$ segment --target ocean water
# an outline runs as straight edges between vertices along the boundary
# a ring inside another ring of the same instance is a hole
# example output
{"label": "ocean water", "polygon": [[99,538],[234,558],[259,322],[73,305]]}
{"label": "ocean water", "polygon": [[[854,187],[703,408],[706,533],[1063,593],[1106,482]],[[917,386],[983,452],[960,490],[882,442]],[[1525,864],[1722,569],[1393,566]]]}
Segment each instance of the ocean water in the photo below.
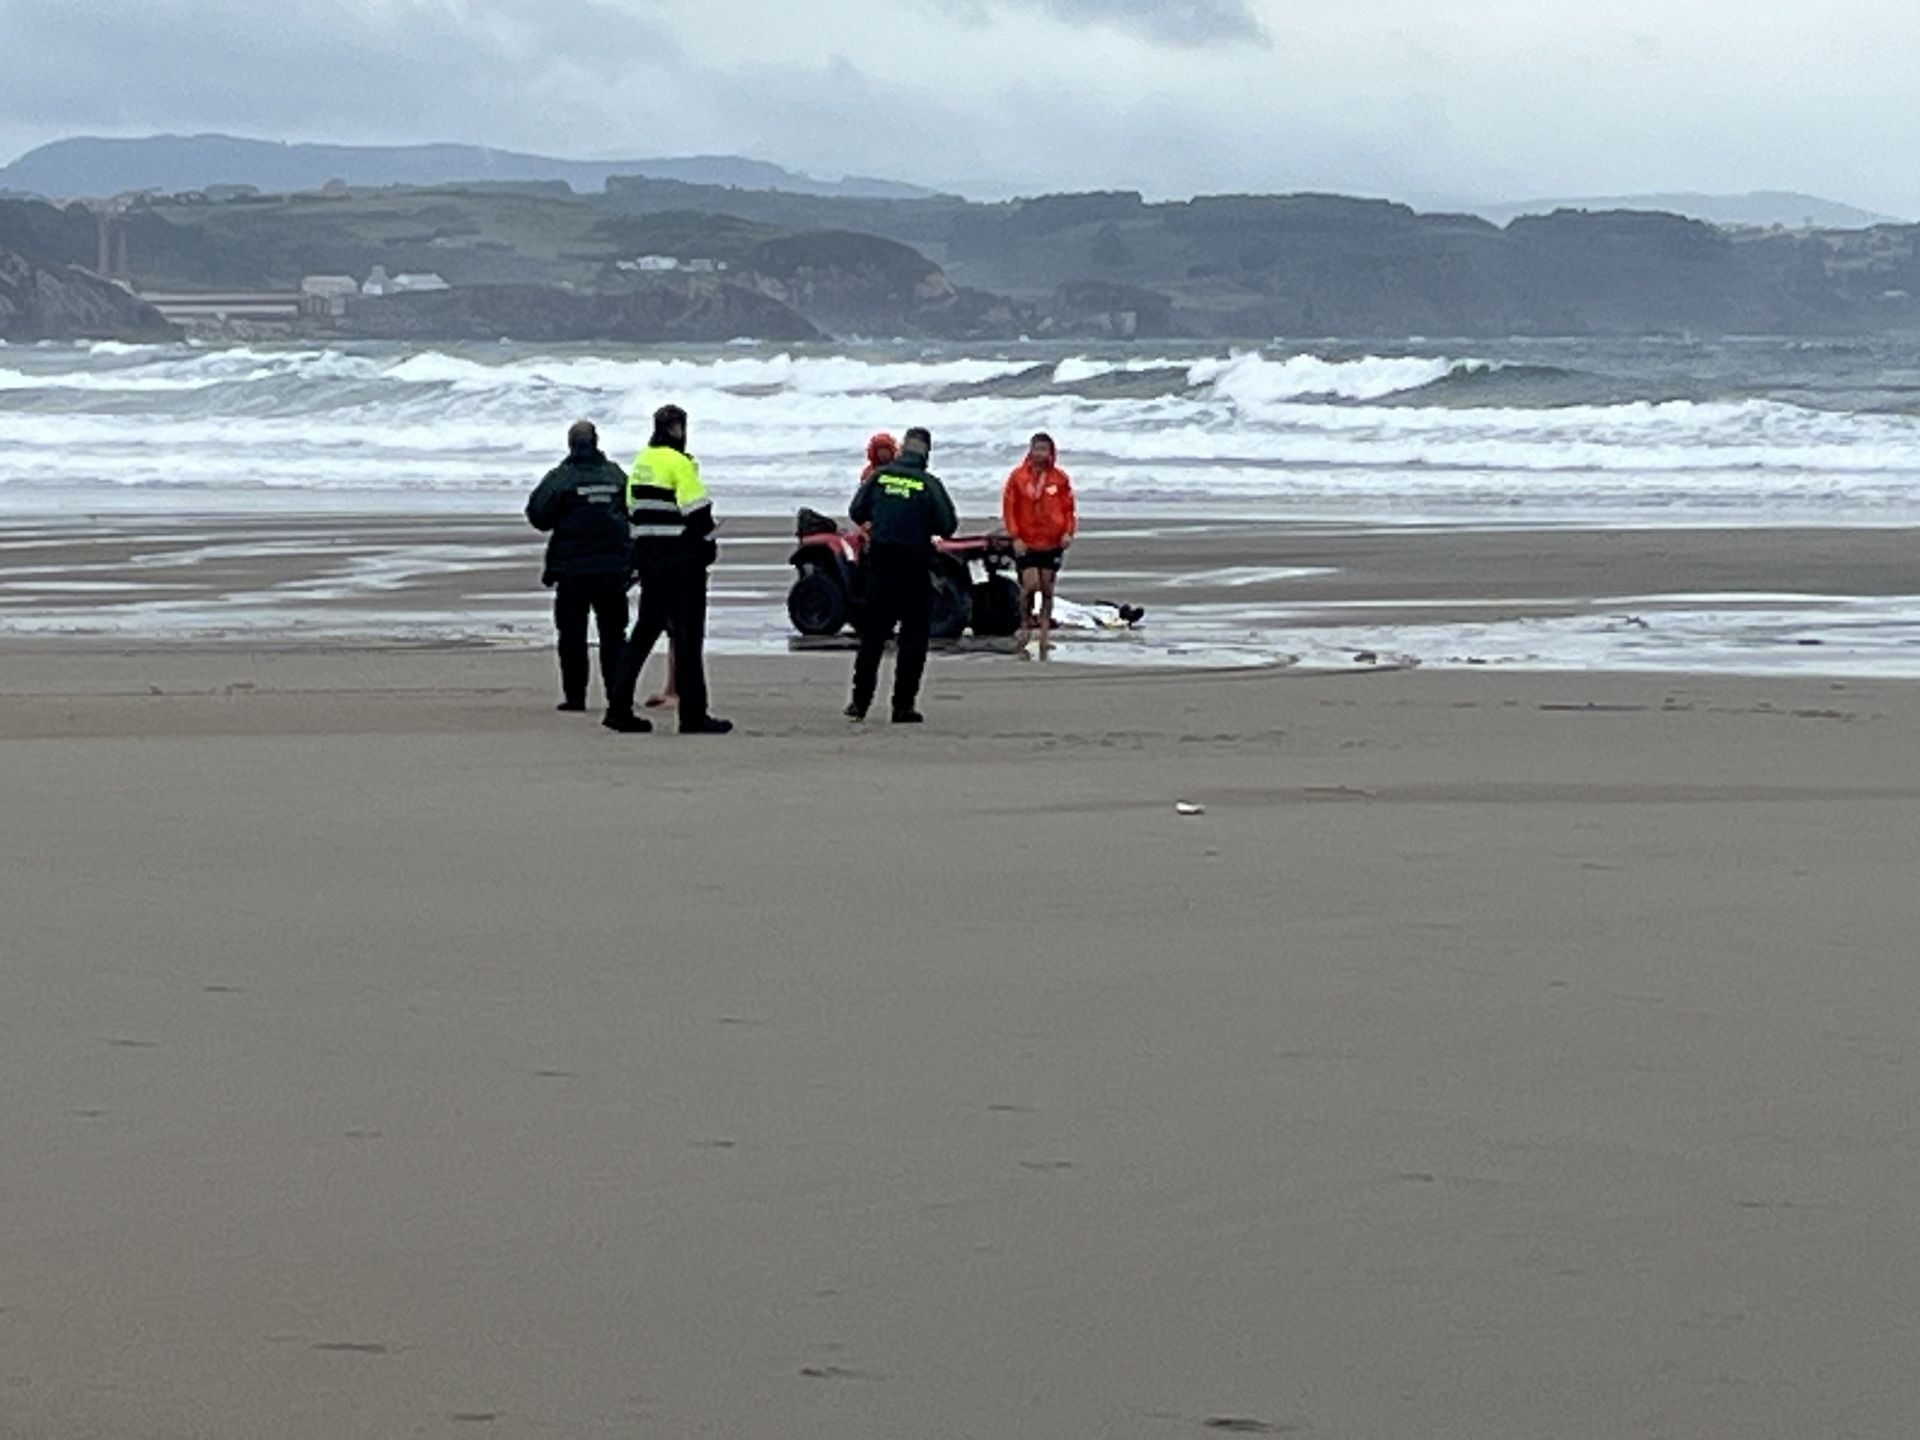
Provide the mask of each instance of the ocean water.
{"label": "ocean water", "polygon": [[554,351],[507,345],[415,350],[387,347],[14,346],[0,350],[0,513],[26,515],[85,510],[429,512],[514,509],[577,416],[593,416],[617,460],[638,449],[652,408],[671,399],[693,413],[693,445],[729,514],[773,514],[843,500],[870,431],[924,423],[936,433],[938,467],[965,508],[991,515],[998,484],[1033,429],[1052,431],[1091,513],[1110,518],[1196,513],[1385,524],[1920,524],[1920,342],[1459,342],[1385,348],[1274,345],[1253,349],[867,346],[833,351],[732,346],[692,353]]}
{"label": "ocean water", "polygon": [[[0,521],[14,527],[97,517],[108,530],[294,515],[513,519],[576,417],[595,418],[611,455],[622,462],[645,440],[651,410],[671,400],[692,412],[692,440],[724,516],[786,516],[802,503],[836,511],[846,502],[870,432],[926,424],[965,521],[992,520],[1002,479],[1034,429],[1054,433],[1088,519],[1106,527],[1247,519],[1447,528],[1920,527],[1920,340],[1683,342],[1512,341],[1265,345],[715,347],[677,352],[521,346],[0,346]],[[1102,662],[1345,660],[1357,649],[1437,664],[1920,674],[1920,595],[1749,595],[1595,596],[1592,614],[1400,624],[1391,603],[1337,629],[1269,596],[1227,606],[1190,601],[1177,574],[1153,578],[1145,633],[1083,650]],[[31,565],[33,540],[0,569],[0,629],[27,633],[277,630],[293,602],[305,631],[543,642],[541,592],[485,594],[431,619],[371,601],[475,565],[456,542],[429,556],[397,551],[401,580],[361,557],[319,585],[204,608],[153,588],[116,600],[120,575],[50,575]],[[759,649],[785,644],[782,555],[730,548],[729,581],[716,592],[720,648]],[[72,605],[87,585],[105,586],[91,610]],[[1614,614],[1625,600],[1643,615],[1629,626]]]}

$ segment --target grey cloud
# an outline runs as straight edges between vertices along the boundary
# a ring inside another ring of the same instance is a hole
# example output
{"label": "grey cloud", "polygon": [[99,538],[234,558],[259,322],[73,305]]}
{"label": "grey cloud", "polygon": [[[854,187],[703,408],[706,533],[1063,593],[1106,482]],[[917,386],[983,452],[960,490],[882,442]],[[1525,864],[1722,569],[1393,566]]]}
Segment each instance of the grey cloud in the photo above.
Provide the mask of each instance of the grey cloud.
{"label": "grey cloud", "polygon": [[[500,144],[563,132],[590,135],[608,110],[600,94],[632,83],[636,70],[670,61],[676,51],[671,33],[631,10],[597,0],[469,0],[457,10],[435,0],[149,0],[136,5],[82,0],[0,0],[0,87],[9,126],[79,131],[211,128],[282,138],[373,139],[468,139]],[[625,136],[589,142],[619,148]]]}
{"label": "grey cloud", "polygon": [[1164,42],[1199,45],[1239,41],[1265,41],[1267,35],[1257,17],[1243,0],[1040,0],[1044,7],[1066,19],[1113,24],[1138,29]]}
{"label": "grey cloud", "polygon": [[[1920,139],[1907,72],[1920,32],[1913,0],[1851,0],[1858,24],[1834,26],[1819,0],[1709,0],[1691,11],[1665,0],[1627,0],[1577,11],[1505,0],[1355,0],[1281,8],[1277,0],[916,0],[878,8],[869,0],[734,0],[707,6],[660,0],[0,0],[0,155],[66,134],[223,130],[269,138],[364,142],[462,141],[575,156],[741,152],[827,174],[866,173],[991,191],[1137,186],[1165,196],[1228,188],[1315,188],[1443,198],[1681,190],[1802,189],[1897,214],[1920,214],[1920,188],[1905,157]],[[1009,52],[1042,22],[1077,26],[1089,43],[1032,56]]]}
{"label": "grey cloud", "polygon": [[1267,44],[1267,32],[1246,0],[969,0],[964,8],[974,14],[993,8],[1037,10],[1074,24],[1098,24],[1132,31],[1169,45],[1189,47],[1238,43]]}

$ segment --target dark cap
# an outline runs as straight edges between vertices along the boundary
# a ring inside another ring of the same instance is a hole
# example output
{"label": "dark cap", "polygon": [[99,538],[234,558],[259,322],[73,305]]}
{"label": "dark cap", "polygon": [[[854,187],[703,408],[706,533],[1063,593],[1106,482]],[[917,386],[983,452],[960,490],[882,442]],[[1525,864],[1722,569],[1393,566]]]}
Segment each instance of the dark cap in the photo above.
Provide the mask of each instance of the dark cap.
{"label": "dark cap", "polygon": [[686,411],[677,405],[669,404],[659,408],[654,412],[653,421],[655,428],[662,430],[685,425],[688,419]]}
{"label": "dark cap", "polygon": [[589,420],[581,419],[572,424],[567,433],[567,443],[570,451],[581,453],[590,452],[598,449],[599,442],[596,426]]}

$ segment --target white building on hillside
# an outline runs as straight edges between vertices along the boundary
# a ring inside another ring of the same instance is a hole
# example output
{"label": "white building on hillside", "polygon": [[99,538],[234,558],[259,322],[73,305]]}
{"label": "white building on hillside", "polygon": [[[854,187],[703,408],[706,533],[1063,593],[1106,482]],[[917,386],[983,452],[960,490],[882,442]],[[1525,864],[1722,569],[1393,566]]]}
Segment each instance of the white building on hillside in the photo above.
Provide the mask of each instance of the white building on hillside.
{"label": "white building on hillside", "polygon": [[390,286],[391,293],[440,291],[450,289],[450,285],[439,274],[432,272],[404,272],[393,277]]}

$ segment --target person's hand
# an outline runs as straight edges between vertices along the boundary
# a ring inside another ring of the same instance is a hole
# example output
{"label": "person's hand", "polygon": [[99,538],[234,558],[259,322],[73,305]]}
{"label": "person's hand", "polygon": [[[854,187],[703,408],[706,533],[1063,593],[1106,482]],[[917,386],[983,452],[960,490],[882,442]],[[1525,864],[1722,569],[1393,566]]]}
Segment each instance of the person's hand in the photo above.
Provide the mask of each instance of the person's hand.
{"label": "person's hand", "polygon": [[1071,534],[1062,538],[1060,547],[1063,553],[1070,548],[1074,542],[1074,538]]}
{"label": "person's hand", "polygon": [[1016,538],[1013,542],[1013,552],[1018,557],[1023,557],[1027,552],[1027,548],[1025,544]]}

